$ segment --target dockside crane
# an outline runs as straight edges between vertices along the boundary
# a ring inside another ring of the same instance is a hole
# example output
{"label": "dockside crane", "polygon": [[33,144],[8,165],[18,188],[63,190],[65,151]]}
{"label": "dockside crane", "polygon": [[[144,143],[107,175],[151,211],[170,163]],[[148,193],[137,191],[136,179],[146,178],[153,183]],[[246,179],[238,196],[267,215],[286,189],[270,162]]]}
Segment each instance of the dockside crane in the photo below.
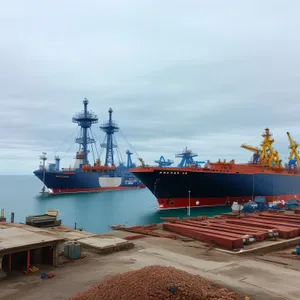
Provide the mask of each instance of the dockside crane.
{"label": "dockside crane", "polygon": [[162,155],[159,160],[155,160],[155,164],[156,162],[159,166],[160,167],[166,167],[171,165],[175,162],[172,160],[168,159],[166,160]]}
{"label": "dockside crane", "polygon": [[261,149],[256,147],[250,146],[245,144],[241,145],[241,147],[250,151],[254,152],[253,158],[253,162],[256,163],[263,165],[266,165],[270,167],[274,166],[275,167],[280,167],[281,165],[281,160],[280,160],[278,152],[273,148],[272,144],[274,143],[274,139],[271,139],[272,135],[270,132],[269,128],[266,128],[264,132],[260,135],[264,138],[260,145]]}
{"label": "dockside crane", "polygon": [[178,167],[183,168],[193,165],[197,167],[198,167],[202,164],[204,164],[207,162],[205,161],[194,161],[194,159],[193,158],[198,156],[198,154],[197,153],[193,153],[192,151],[187,149],[187,147],[180,153],[175,155],[176,158],[181,158],[181,162],[179,163]]}
{"label": "dockside crane", "polygon": [[256,164],[257,164],[261,154],[262,150],[256,147],[251,146],[246,144],[242,144],[241,147],[247,150],[254,152],[253,157],[253,163]]}
{"label": "dockside crane", "polygon": [[272,135],[270,132],[269,128],[266,128],[264,133],[262,135],[263,139],[264,138],[261,144],[262,149],[262,153],[260,157],[261,162],[263,163],[267,163],[270,167],[273,166],[279,167],[281,161],[280,161],[278,152],[275,150],[274,149],[272,145],[274,143],[274,139],[272,139]]}
{"label": "dockside crane", "polygon": [[287,135],[289,140],[290,146],[289,144],[289,149],[291,149],[291,151],[289,157],[289,163],[288,163],[290,168],[296,164],[299,166],[300,166],[300,157],[297,150],[299,145],[299,144],[292,139],[289,132],[287,132]]}

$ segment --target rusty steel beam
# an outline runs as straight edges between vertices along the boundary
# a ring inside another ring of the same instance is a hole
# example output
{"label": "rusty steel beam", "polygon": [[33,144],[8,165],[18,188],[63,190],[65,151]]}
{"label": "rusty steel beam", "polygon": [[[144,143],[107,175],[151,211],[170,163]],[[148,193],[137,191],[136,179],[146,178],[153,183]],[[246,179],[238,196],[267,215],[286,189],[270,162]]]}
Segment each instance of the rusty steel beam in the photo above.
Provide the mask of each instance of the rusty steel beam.
{"label": "rusty steel beam", "polygon": [[291,225],[295,227],[300,228],[300,221],[287,218],[278,218],[271,216],[256,216],[251,218],[255,219],[257,218],[263,220],[269,220],[280,223],[286,223],[287,225]]}
{"label": "rusty steel beam", "polygon": [[180,218],[178,217],[161,217],[160,219],[164,221],[171,222],[175,222],[180,220]]}
{"label": "rusty steel beam", "polygon": [[[263,228],[259,226],[254,227],[252,223],[251,226],[241,225],[234,224],[234,227],[232,224],[228,223],[230,220],[245,220],[250,218],[248,217],[243,216],[243,218],[228,218],[227,220],[224,218],[220,219],[214,218],[216,219],[209,219],[209,223],[208,221],[204,221],[188,220],[187,222],[191,223],[192,224],[198,224],[202,226],[207,227],[210,225],[208,224],[214,224],[220,226],[230,226],[227,228],[232,228],[236,229],[245,230],[247,231],[247,234],[253,235],[255,232],[257,236],[256,239],[261,241],[265,238],[269,238],[278,237],[280,232],[276,229],[272,228],[272,232],[270,232],[270,228],[269,227],[265,228]],[[253,215],[255,214],[250,214]]]}
{"label": "rusty steel beam", "polygon": [[275,219],[263,217],[251,217],[247,219],[249,220],[253,220],[255,223],[257,220],[261,223],[265,224],[269,224],[277,226],[282,226],[295,230],[297,233],[298,236],[300,233],[300,226],[298,225],[299,226],[286,222]]}
{"label": "rusty steel beam", "polygon": [[227,220],[227,223],[235,224],[240,225],[244,225],[253,227],[258,228],[263,228],[270,229],[272,230],[277,229],[279,234],[279,237],[287,239],[288,238],[292,238],[297,236],[298,235],[298,231],[290,228],[273,224],[267,224],[262,222],[256,221],[251,221],[248,219],[239,220],[235,220],[229,219],[231,220]]}
{"label": "rusty steel beam", "polygon": [[284,214],[263,214],[265,213],[259,215],[263,217],[273,218],[281,220],[290,220],[298,224],[300,224],[300,217],[295,217],[294,215]]}
{"label": "rusty steel beam", "polygon": [[199,227],[218,229],[215,227],[213,228],[212,226],[216,226],[220,229],[226,231],[226,229],[233,230],[235,230],[235,232],[243,235],[247,234],[253,236],[255,236],[256,240],[261,241],[267,238],[279,236],[277,229],[275,232],[271,233],[270,234],[269,230],[260,228],[255,230],[255,228],[247,226],[242,226],[240,227],[236,225],[232,225],[224,222],[201,222],[192,220],[188,220],[190,221],[186,221],[190,224],[194,224],[196,226],[201,226]]}
{"label": "rusty steel beam", "polygon": [[[250,243],[256,241],[254,240],[253,239],[253,234],[248,234],[248,237],[244,236],[247,235],[245,232],[241,232],[237,230],[233,230],[235,229],[233,227],[229,228],[226,228],[218,226],[214,227],[213,225],[209,224],[200,224],[202,223],[195,224],[191,222],[180,222],[177,224],[182,224],[194,227],[195,228],[197,228],[197,230],[206,231],[204,232],[219,233],[228,236],[238,237],[242,237],[245,241],[246,243]],[[264,233],[262,238],[264,239]]]}
{"label": "rusty steel beam", "polygon": [[254,231],[252,227],[252,229],[245,229],[237,228],[237,226],[228,225],[222,224],[217,224],[216,223],[209,225],[210,228],[214,228],[215,229],[224,231],[229,232],[235,233],[243,235],[248,235],[254,237],[256,241],[263,241],[267,235],[267,232],[258,231]]}
{"label": "rusty steel beam", "polygon": [[172,232],[176,233],[198,240],[209,243],[215,244],[224,248],[232,250],[236,249],[240,249],[243,248],[243,243],[241,238],[236,238],[225,236],[221,234],[211,234],[195,230],[189,226],[181,224],[178,224],[165,222],[164,224],[163,222],[163,229]]}
{"label": "rusty steel beam", "polygon": [[[207,233],[212,234],[220,234],[223,236],[231,237],[236,238],[242,238],[242,235],[240,234],[231,233],[227,232],[219,232],[221,231],[217,229],[213,229],[205,227],[200,227],[192,225],[191,225],[187,222],[180,221],[180,222],[175,223],[178,224],[184,225],[189,227],[190,229]],[[243,239],[245,243],[251,242],[249,240],[249,238],[244,237]]]}

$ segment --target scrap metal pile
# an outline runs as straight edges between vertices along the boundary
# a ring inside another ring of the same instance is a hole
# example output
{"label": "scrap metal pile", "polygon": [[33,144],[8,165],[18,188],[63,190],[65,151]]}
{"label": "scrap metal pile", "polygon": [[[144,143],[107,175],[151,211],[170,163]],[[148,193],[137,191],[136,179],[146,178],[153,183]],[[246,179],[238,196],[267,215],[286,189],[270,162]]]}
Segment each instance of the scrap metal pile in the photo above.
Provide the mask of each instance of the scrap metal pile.
{"label": "scrap metal pile", "polygon": [[238,295],[224,288],[218,287],[212,284],[198,275],[193,275],[181,270],[172,267],[158,266],[149,266],[141,269],[110,277],[106,279],[103,283],[75,296],[71,300],[139,300],[163,300],[167,299],[174,300],[180,299],[207,300],[219,300],[223,299],[230,300],[238,300],[245,299]]}
{"label": "scrap metal pile", "polygon": [[240,215],[222,215],[218,217],[210,218],[204,217],[181,219],[170,219],[163,223],[163,229],[170,232],[175,233],[198,240],[222,247],[231,250],[243,248],[245,244],[252,243],[258,241],[262,241],[269,238],[280,238],[287,239],[297,237],[300,233],[300,215],[295,213],[265,212],[260,213],[256,213],[245,216]]}

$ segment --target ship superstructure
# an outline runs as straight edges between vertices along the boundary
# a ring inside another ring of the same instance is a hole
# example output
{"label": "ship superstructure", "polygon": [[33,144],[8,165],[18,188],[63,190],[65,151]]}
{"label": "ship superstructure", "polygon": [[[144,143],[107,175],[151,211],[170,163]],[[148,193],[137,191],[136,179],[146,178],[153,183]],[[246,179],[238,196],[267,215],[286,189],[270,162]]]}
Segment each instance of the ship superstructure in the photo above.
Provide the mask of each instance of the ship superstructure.
{"label": "ship superstructure", "polygon": [[137,176],[149,189],[158,200],[159,209],[165,209],[210,206],[223,206],[232,205],[234,201],[241,203],[247,202],[258,196],[264,196],[267,201],[284,200],[286,201],[295,198],[300,199],[300,158],[297,151],[298,145],[291,137],[288,132],[290,153],[289,162],[283,166],[278,153],[273,146],[274,140],[268,127],[262,134],[263,139],[259,147],[256,147],[244,144],[240,146],[254,153],[250,162],[242,164],[238,164],[233,160],[227,162],[221,160],[214,162],[207,161],[203,167],[196,164],[189,163],[185,164],[180,163],[178,167],[154,167],[144,166],[131,169],[131,172]]}
{"label": "ship superstructure", "polygon": [[[122,161],[118,166],[115,165],[114,154],[114,150],[117,146],[114,142],[114,133],[120,129],[112,119],[113,110],[109,108],[109,117],[108,121],[101,125],[100,129],[106,133],[106,142],[101,144],[102,149],[105,149],[105,163],[101,166],[100,156],[93,133],[91,129],[92,125],[98,123],[98,116],[93,112],[88,110],[88,101],[85,97],[83,101],[83,111],[76,114],[72,117],[72,122],[77,124],[81,130],[75,141],[79,146],[78,150],[75,157],[75,162],[73,167],[65,168],[60,169],[60,160],[59,156],[55,156],[55,163],[50,163],[47,168],[46,163],[47,157],[45,151],[41,157],[42,162],[39,168],[34,173],[44,184],[43,192],[46,192],[46,187],[49,193],[54,194],[71,193],[94,192],[113,190],[136,189],[146,187],[130,172],[130,168],[135,167],[131,159],[132,154],[129,150],[125,151],[128,157],[126,166]],[[89,153],[93,158],[93,164],[89,160]]]}

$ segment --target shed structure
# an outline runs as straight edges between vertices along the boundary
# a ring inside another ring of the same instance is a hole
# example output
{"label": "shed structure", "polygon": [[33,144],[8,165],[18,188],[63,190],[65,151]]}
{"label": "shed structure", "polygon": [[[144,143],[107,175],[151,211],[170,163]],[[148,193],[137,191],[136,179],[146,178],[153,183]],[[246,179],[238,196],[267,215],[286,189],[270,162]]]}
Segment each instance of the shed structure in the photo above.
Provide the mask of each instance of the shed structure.
{"label": "shed structure", "polygon": [[22,226],[18,226],[7,223],[0,223],[0,277],[6,276],[10,274],[14,271],[20,271],[26,273],[30,272],[31,265],[37,266],[40,265],[50,265],[54,267],[58,266],[59,244],[65,241],[63,238],[50,235],[50,234],[42,230],[37,231],[32,228],[33,230],[28,226],[24,225]]}

